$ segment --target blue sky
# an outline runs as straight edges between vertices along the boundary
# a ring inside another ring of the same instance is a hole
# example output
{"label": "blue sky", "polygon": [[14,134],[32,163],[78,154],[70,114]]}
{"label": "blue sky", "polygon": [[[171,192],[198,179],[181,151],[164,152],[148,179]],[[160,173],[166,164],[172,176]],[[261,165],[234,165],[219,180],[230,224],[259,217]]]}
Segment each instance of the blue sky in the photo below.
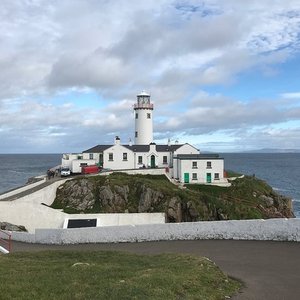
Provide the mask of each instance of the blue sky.
{"label": "blue sky", "polygon": [[154,104],[154,138],[157,143],[166,143],[169,138],[183,143],[188,142],[206,151],[244,151],[265,148],[300,149],[300,2],[296,0],[279,1],[237,0],[220,1],[172,0],[142,1],[108,0],[53,0],[12,1],[4,0],[0,2],[0,67],[0,153],[47,153],[78,152],[99,144],[111,144],[115,135],[120,135],[122,143],[128,143],[134,132],[134,122],[132,108],[137,93],[144,90],[150,93]]}

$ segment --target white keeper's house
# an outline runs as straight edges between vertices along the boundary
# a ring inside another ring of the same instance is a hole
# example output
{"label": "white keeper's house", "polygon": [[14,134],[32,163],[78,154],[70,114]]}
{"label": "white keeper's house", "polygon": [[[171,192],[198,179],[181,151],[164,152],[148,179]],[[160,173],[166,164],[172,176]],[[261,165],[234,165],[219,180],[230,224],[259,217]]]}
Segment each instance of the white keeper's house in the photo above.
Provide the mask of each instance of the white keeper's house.
{"label": "white keeper's house", "polygon": [[150,100],[150,95],[143,91],[143,92],[137,95],[137,102],[134,106],[135,118],[135,143],[122,144],[120,138],[116,136],[113,145],[97,145],[78,154],[64,154],[62,160],[62,167],[69,167],[73,173],[81,173],[81,166],[92,165],[98,165],[105,169],[118,170],[126,170],[150,168],[163,168],[168,174],[168,176],[177,180],[182,183],[223,184],[228,182],[224,176],[224,159],[220,158],[218,154],[200,154],[200,151],[193,146],[187,143],[183,144],[176,143],[171,145],[170,141],[164,145],[158,145],[153,142],[153,105]]}

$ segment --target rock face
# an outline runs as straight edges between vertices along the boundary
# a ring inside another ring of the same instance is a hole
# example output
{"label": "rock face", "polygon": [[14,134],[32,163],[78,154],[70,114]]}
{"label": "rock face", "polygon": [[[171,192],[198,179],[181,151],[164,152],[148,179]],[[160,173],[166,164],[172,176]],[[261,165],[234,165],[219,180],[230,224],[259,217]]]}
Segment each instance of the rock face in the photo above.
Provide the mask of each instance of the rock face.
{"label": "rock face", "polygon": [[86,179],[84,179],[77,181],[68,181],[63,187],[59,187],[57,193],[61,193],[61,198],[62,196],[64,206],[67,208],[72,208],[81,211],[89,210],[94,206],[95,202],[93,191],[93,184]]}
{"label": "rock face", "polygon": [[4,222],[0,222],[0,229],[3,230],[12,231],[27,232],[26,228],[24,226],[20,225],[15,225],[10,223]]}
{"label": "rock face", "polygon": [[267,196],[265,195],[261,195],[257,198],[265,205],[261,205],[261,209],[265,211],[271,219],[272,218],[282,218],[284,217],[291,218],[295,217],[292,211],[292,201],[286,197],[276,194],[271,194]]}
{"label": "rock face", "polygon": [[112,213],[115,212],[123,212],[125,211],[127,206],[128,200],[129,187],[127,186],[114,186],[114,187],[113,191],[109,185],[105,186],[101,186],[99,190],[98,197],[96,200],[100,205],[104,211]]}
{"label": "rock face", "polygon": [[143,185],[141,188],[139,203],[138,208],[138,212],[150,212],[154,210],[154,207],[161,203],[164,199],[164,195],[159,191],[152,190],[152,189]]}
{"label": "rock face", "polygon": [[65,212],[74,213],[96,213],[101,212],[106,213],[143,212],[165,212],[167,222],[185,222],[205,220],[218,220],[264,218],[289,217],[294,217],[292,210],[291,200],[275,193],[270,187],[261,181],[249,177],[234,183],[231,188],[205,187],[206,188],[196,187],[192,187],[182,190],[168,182],[164,177],[159,179],[153,178],[153,180],[144,180],[137,176],[121,175],[111,175],[108,177],[101,176],[92,178],[80,178],[68,181],[62,186],[58,188],[56,198],[52,206],[54,208],[63,208]]}
{"label": "rock face", "polygon": [[92,212],[120,213],[129,212],[161,212],[165,211],[168,222],[197,221],[199,214],[193,202],[184,203],[180,197],[170,197],[162,192],[149,187],[144,184],[139,184],[129,187],[129,185],[111,185],[107,180],[102,186],[96,183],[83,178],[84,179],[67,181],[64,185],[58,188],[55,203],[51,206],[54,208],[62,208],[67,212],[83,212],[87,213]]}

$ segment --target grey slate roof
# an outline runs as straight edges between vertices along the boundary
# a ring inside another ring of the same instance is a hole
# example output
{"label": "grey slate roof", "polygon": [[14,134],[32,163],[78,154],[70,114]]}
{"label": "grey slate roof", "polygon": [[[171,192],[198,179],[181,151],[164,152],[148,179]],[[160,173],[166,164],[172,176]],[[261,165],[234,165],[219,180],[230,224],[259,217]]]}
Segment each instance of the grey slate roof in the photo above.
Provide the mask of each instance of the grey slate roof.
{"label": "grey slate roof", "polygon": [[113,145],[99,145],[95,146],[91,148],[84,151],[82,152],[85,153],[100,153],[107,149],[111,147]]}
{"label": "grey slate roof", "polygon": [[[178,144],[174,145],[169,145],[171,146],[165,145],[156,145],[156,151],[159,152],[173,152],[175,151],[182,146],[184,145],[182,144]],[[127,145],[121,145],[123,146],[134,152],[149,152],[150,150],[150,145],[131,145],[133,146]],[[109,148],[113,146],[114,145],[98,145],[84,151],[82,152],[85,153],[100,153]]]}
{"label": "grey slate roof", "polygon": [[178,144],[174,145],[169,145],[171,146],[165,145],[157,145],[156,148],[157,152],[171,152],[169,151],[173,152],[175,151],[182,146],[184,145],[182,144]]}
{"label": "grey slate roof", "polygon": [[219,154],[179,154],[173,157],[174,159],[185,160],[201,160],[218,159],[223,160],[223,158],[219,157]]}

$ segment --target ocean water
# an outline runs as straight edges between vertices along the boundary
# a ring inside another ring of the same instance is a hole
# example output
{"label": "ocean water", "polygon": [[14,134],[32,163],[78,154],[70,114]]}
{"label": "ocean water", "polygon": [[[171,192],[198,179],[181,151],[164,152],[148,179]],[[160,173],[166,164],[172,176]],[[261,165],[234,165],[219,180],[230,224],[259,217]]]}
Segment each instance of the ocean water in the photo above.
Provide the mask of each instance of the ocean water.
{"label": "ocean water", "polygon": [[30,177],[46,174],[47,170],[60,164],[61,162],[62,154],[0,154],[0,194],[11,189],[24,185]]}
{"label": "ocean water", "polygon": [[[281,194],[291,197],[293,200],[294,213],[300,218],[300,153],[274,153],[270,154],[262,153],[249,154],[241,153],[227,153],[221,155],[225,160],[225,169],[234,171],[249,175],[253,175],[264,180]],[[0,193],[4,192],[22,185],[26,183],[28,178],[46,173],[49,168],[59,165],[61,161],[62,154],[0,154]]]}

